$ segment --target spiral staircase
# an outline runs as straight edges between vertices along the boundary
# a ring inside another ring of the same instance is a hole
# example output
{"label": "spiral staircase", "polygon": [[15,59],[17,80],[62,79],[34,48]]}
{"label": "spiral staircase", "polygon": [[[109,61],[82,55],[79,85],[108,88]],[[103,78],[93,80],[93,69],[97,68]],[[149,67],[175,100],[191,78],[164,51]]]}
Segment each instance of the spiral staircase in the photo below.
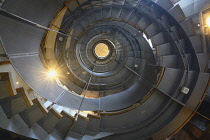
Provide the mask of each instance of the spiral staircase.
{"label": "spiral staircase", "polygon": [[[160,140],[172,136],[188,122],[196,112],[205,96],[208,89],[209,81],[208,65],[209,61],[209,55],[204,47],[202,36],[196,34],[194,24],[191,19],[186,18],[176,0],[50,0],[5,0],[2,5],[0,11],[0,35],[3,47],[10,61],[23,80],[36,92],[41,96],[53,104],[47,108],[37,99],[31,100],[24,88],[14,89],[10,73],[0,73],[0,110],[0,127],[4,129],[29,138],[45,140],[58,139],[70,140],[75,139],[90,140],[95,139],[120,140]],[[52,108],[54,104],[78,111],[74,116],[65,111],[59,112]],[[45,76],[50,68],[56,69],[59,74],[58,78],[53,80]],[[80,111],[90,112],[87,116],[81,115]]]}

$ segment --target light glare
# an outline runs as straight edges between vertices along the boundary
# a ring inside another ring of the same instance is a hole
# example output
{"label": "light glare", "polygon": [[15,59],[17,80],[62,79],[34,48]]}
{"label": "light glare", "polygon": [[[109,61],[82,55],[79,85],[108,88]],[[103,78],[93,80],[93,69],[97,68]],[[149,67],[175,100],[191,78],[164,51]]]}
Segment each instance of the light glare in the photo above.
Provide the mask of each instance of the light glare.
{"label": "light glare", "polygon": [[207,20],[207,26],[210,27],[210,17],[208,17]]}
{"label": "light glare", "polygon": [[51,78],[55,78],[57,76],[57,72],[55,70],[51,70],[48,72],[48,76]]}

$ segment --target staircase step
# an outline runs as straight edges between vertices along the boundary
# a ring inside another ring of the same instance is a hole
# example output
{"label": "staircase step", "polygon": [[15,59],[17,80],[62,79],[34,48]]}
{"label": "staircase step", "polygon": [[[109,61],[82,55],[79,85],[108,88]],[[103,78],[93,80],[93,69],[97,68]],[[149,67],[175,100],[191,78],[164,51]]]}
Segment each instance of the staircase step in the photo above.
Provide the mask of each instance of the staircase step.
{"label": "staircase step", "polygon": [[195,27],[193,23],[193,21],[190,17],[189,19],[187,19],[184,21],[180,23],[180,24],[185,31],[189,37],[192,36],[196,35],[196,32]]}
{"label": "staircase step", "polygon": [[153,44],[153,46],[163,45],[162,44],[168,43],[168,41],[165,34],[163,33],[165,32],[161,32],[157,34],[152,37],[151,36],[151,40]]}
{"label": "staircase step", "polygon": [[[129,128],[126,127],[129,126],[131,120],[127,118],[132,118],[132,124],[135,125],[136,125],[137,121],[139,124],[137,125],[143,125],[140,123],[143,123],[146,118],[147,120],[148,116],[154,117],[155,113],[149,113],[151,112],[145,113],[149,110],[147,109],[154,110],[154,111],[160,109],[160,108],[165,101],[166,101],[167,97],[157,90],[155,90],[151,93],[153,93],[143,104],[143,106],[141,105],[129,111],[122,113],[111,115],[107,115],[101,116],[101,118],[100,131],[105,132],[109,132],[116,133],[120,131],[118,130],[125,131]],[[140,131],[136,133],[138,136]],[[118,136],[117,139],[119,139],[120,138]],[[123,139],[122,136],[120,139]],[[146,110],[145,108],[144,106],[146,106]],[[127,139],[129,139],[128,136]],[[153,127],[152,125],[151,127]],[[141,132],[143,133],[145,132]],[[145,134],[141,134],[143,135]],[[143,111],[145,112],[142,112]]]}
{"label": "staircase step", "polygon": [[[187,103],[185,100],[187,108],[185,109],[184,107],[183,109],[181,113],[182,114],[177,115],[174,119],[169,122],[171,123],[169,123],[156,134],[153,137],[154,140],[159,140],[161,136],[161,139],[167,137],[168,129],[171,132],[173,132],[177,130],[177,128],[173,128],[174,124],[175,125],[181,126],[184,122],[185,124],[186,119],[192,116],[193,111],[188,112],[190,113],[185,113],[189,111],[189,107],[192,110],[196,109],[197,106],[202,99],[202,97],[205,92],[206,87],[209,79],[209,74],[207,73],[200,73],[197,81],[195,86],[193,86],[194,88],[191,94],[192,95],[187,97],[190,97],[189,99],[187,98]],[[187,95],[185,95],[186,98]],[[192,90],[191,88],[190,91]],[[185,119],[182,118],[184,117]],[[204,83],[206,84],[203,84]],[[182,93],[181,94],[182,96]]]}
{"label": "staircase step", "polygon": [[12,81],[11,74],[7,72],[3,72],[5,73],[0,73],[0,99],[2,99],[10,96],[14,96],[15,94],[14,86],[13,85]]}
{"label": "staircase step", "polygon": [[74,25],[73,31],[73,35],[74,37],[78,37],[81,32],[82,32],[84,28],[78,23],[74,23],[77,25],[75,27]]}
{"label": "staircase step", "polygon": [[80,136],[72,132],[70,133],[69,134],[69,135],[65,137],[65,140],[81,140],[82,138],[82,136]]}
{"label": "staircase step", "polygon": [[58,132],[54,129],[50,132],[48,139],[45,140],[52,140],[50,139],[55,140],[63,140],[64,138],[64,136]]}
{"label": "staircase step", "polygon": [[6,118],[11,118],[12,116],[21,112],[32,106],[32,102],[30,100],[28,96],[25,92],[23,88],[19,88],[18,90],[17,88],[17,95],[8,97],[3,99],[0,99],[0,104],[2,108],[3,109],[5,114],[8,117]]}
{"label": "staircase step", "polygon": [[[150,13],[153,17],[157,19],[164,15],[165,14],[165,10],[163,9],[161,9],[157,6],[152,4],[150,5],[149,3],[149,7],[151,11]],[[157,1],[158,0],[156,0],[156,1]]]}
{"label": "staircase step", "polygon": [[[91,3],[89,3],[86,1],[85,0],[86,4],[81,5],[81,9],[84,11],[85,10],[89,10],[91,8],[89,4]],[[79,0],[81,1],[83,0]],[[79,1],[79,3],[80,3],[80,2]],[[87,5],[87,3],[88,3],[88,4]]]}
{"label": "staircase step", "polygon": [[131,8],[128,8],[124,7],[124,9],[123,7],[119,18],[124,20],[127,21],[130,17],[133,11]]}
{"label": "staircase step", "polygon": [[55,126],[54,129],[62,135],[63,135],[64,138],[68,133],[75,120],[75,118],[69,115],[67,112],[63,111],[62,110],[61,115],[63,115],[63,116]]}
{"label": "staircase step", "polygon": [[208,69],[209,58],[209,54],[205,53],[198,53],[197,56],[199,63],[199,67],[200,65],[201,72],[206,72]]}
{"label": "staircase step", "polygon": [[[143,80],[138,80],[137,82],[130,86],[132,87],[128,88],[130,89],[132,95],[133,94],[134,96],[138,95],[138,98],[141,99],[142,99],[144,95],[149,93],[152,87],[151,85],[156,82],[156,78],[152,77],[154,78],[147,79],[149,72],[148,73],[148,74],[143,76],[142,79]],[[152,74],[152,76],[154,75],[156,74]],[[154,81],[151,81],[152,80]]]}
{"label": "staircase step", "polygon": [[[48,26],[53,18],[55,13],[55,11],[60,10],[61,7],[63,7],[63,4],[58,1],[54,0],[53,0],[45,7],[47,8],[40,8],[42,9],[38,8],[42,6],[42,5],[46,5],[46,1],[41,1],[39,2],[35,1],[31,1],[30,3],[27,1],[18,2],[16,1],[5,1],[3,5],[3,9],[9,12],[17,15],[24,18],[34,22],[39,23],[39,24],[44,26]],[[27,6],[28,8],[27,12],[25,11],[25,7]],[[22,25],[26,26],[25,24]],[[35,11],[37,12],[34,12]],[[41,15],[43,16],[40,16]],[[43,18],[44,17],[46,18]]]}
{"label": "staircase step", "polygon": [[178,39],[182,39],[182,34],[180,34],[179,30],[180,29],[175,26],[173,26],[169,28],[168,31],[169,31],[171,36],[172,36],[175,41],[180,40]]}
{"label": "staircase step", "polygon": [[86,18],[83,18],[78,21],[80,25],[84,28],[86,28],[88,26],[88,22]]}
{"label": "staircase step", "polygon": [[[134,27],[127,24],[123,27],[133,35],[136,36],[134,35],[139,34],[139,31],[134,28],[132,28]],[[130,42],[126,42],[128,46],[128,44]]]}
{"label": "staircase step", "polygon": [[151,19],[150,20],[148,16],[143,16],[140,20],[141,21],[138,21],[137,25],[142,29],[140,30],[145,30],[153,21]]}
{"label": "staircase step", "polygon": [[103,5],[112,5],[113,1],[111,0],[112,1],[108,0],[101,0]]}
{"label": "staircase step", "polygon": [[[171,68],[175,68],[179,67],[178,58],[176,55],[167,55],[165,56],[160,56],[160,65],[164,67]],[[187,61],[189,65],[190,70],[192,67],[192,58],[190,54],[185,54]],[[183,60],[185,64],[185,59],[186,58],[183,58],[184,60]]]}
{"label": "staircase step", "polygon": [[167,56],[161,56],[160,59],[160,65],[167,68],[177,68],[178,64],[177,56],[175,55],[169,55]]}
{"label": "staircase step", "polygon": [[[3,16],[2,15],[0,19],[1,25],[0,30],[2,40],[4,40],[4,44],[7,54],[30,53],[35,53],[39,52],[39,48],[33,46],[39,46],[45,31],[41,29],[34,26],[28,25],[30,24],[25,24],[22,22],[18,22],[13,19]],[[29,20],[39,23],[40,25],[47,26],[49,25],[53,18],[52,15],[54,16],[54,14],[50,14],[47,12],[53,12],[53,13],[57,10],[58,6],[59,5],[54,5],[59,3],[57,0],[57,2],[53,0],[48,6],[50,6],[48,8],[38,9],[35,8],[40,7],[40,3],[46,5],[44,1],[28,3],[25,1],[19,3],[14,1],[9,1],[10,5],[8,9],[5,4],[4,10],[5,10]],[[24,7],[26,3],[27,3],[29,12],[25,12],[25,7]],[[14,45],[17,46],[22,46],[20,47],[16,47],[14,50]],[[33,17],[31,14],[28,13],[33,13]],[[12,38],[9,41],[8,38]],[[9,31],[7,30],[11,31],[13,32],[7,32]],[[27,44],[31,44],[30,46]],[[42,16],[39,14],[44,15]],[[42,17],[47,16],[44,18]],[[38,12],[33,12],[36,11]],[[14,29],[15,26],[15,31]],[[19,34],[18,36],[16,35]]]}
{"label": "staircase step", "polygon": [[202,100],[203,95],[204,96],[207,86],[208,88],[209,76],[210,76],[209,73],[205,73],[201,72],[200,74],[199,72],[199,76],[197,82],[196,80],[196,85],[195,85],[192,93],[189,99],[186,104],[189,108],[194,109],[196,108],[198,103]]}
{"label": "staircase step", "polygon": [[172,27],[174,24],[166,14],[164,14],[164,16],[163,14],[159,20],[158,18],[158,20],[163,27],[167,29],[170,27]]}
{"label": "staircase step", "polygon": [[101,132],[95,136],[91,136],[85,135],[82,140],[90,140],[103,139],[103,138],[111,135],[114,133]]}
{"label": "staircase step", "polygon": [[91,6],[94,8],[92,9],[96,8],[101,7],[101,2],[96,0],[91,0],[93,1],[89,1],[91,2]]}
{"label": "staircase step", "polygon": [[204,51],[203,44],[202,36],[196,35],[198,36],[191,36],[190,38],[190,42],[191,40],[194,49],[196,53],[202,53]]}
{"label": "staircase step", "polygon": [[117,6],[113,6],[112,9],[112,13],[111,17],[114,18],[119,18],[122,10],[122,8]]}
{"label": "staircase step", "polygon": [[137,22],[140,21],[140,19],[144,16],[142,14],[138,12],[134,12],[131,16],[129,20],[129,22],[131,22],[135,24],[139,23]]}
{"label": "staircase step", "polygon": [[[143,77],[142,75],[143,80],[144,80],[150,83],[148,86],[150,89],[151,84],[154,85],[156,84],[157,80],[157,75],[158,73],[157,72],[158,68],[157,67],[154,63],[148,64],[146,62],[145,66],[143,74],[144,73]],[[141,87],[144,89],[145,89],[145,87]]]}
{"label": "staircase step", "polygon": [[21,135],[34,139],[45,139],[47,137],[47,133],[42,129],[38,127],[39,126],[35,124],[32,128],[28,128],[28,127],[22,119],[18,114],[14,115],[12,118],[8,119],[7,118],[0,106],[0,123],[1,121],[0,125],[1,129],[5,129],[6,131],[10,131],[14,133],[16,133],[20,135]]}
{"label": "staircase step", "polygon": [[173,3],[169,0],[158,0],[156,3],[161,7],[165,9],[166,11],[170,10],[173,6]]}
{"label": "staircase step", "polygon": [[106,18],[110,18],[111,16],[112,7],[103,7],[103,17]]}
{"label": "staircase step", "polygon": [[147,37],[151,38],[150,37],[155,35],[162,31],[162,27],[158,24],[155,22],[152,23],[152,24],[148,26],[145,30],[145,34],[147,35]]}
{"label": "staircase step", "polygon": [[135,58],[133,57],[128,57],[126,64],[126,66],[132,69],[133,69],[133,68],[135,64]]}
{"label": "staircase step", "polygon": [[38,124],[48,133],[50,133],[53,129],[55,126],[59,121],[62,117],[54,108],[51,108],[48,113],[47,115],[46,115],[36,123]]}
{"label": "staircase step", "polygon": [[177,5],[170,10],[169,11],[170,14],[179,22],[181,22],[185,20],[186,18],[184,13],[179,5]]}
{"label": "staircase step", "polygon": [[156,46],[156,51],[158,56],[171,55],[173,55],[174,50],[173,46],[169,43],[165,43],[167,44],[164,44]]}
{"label": "staircase step", "polygon": [[35,123],[43,117],[45,117],[43,116],[49,112],[43,107],[38,99],[34,99],[33,101],[32,99],[33,104],[34,105],[29,108],[19,113],[19,115],[27,125],[28,127],[32,127]]}
{"label": "staircase step", "polygon": [[180,69],[166,68],[164,74],[160,83],[158,87],[159,90],[167,94],[170,94],[171,90],[176,82],[177,79],[179,78],[181,71]]}
{"label": "staircase step", "polygon": [[130,57],[134,56],[134,51],[129,51],[128,53],[128,57]]}
{"label": "staircase step", "polygon": [[[125,0],[111,0],[111,1],[113,1],[113,5],[123,5],[125,3]],[[110,0],[109,0],[110,1]]]}
{"label": "staircase step", "polygon": [[94,12],[96,19],[96,20],[100,20],[103,19],[103,15],[102,10],[104,9],[100,8],[98,10],[97,8]]}
{"label": "staircase step", "polygon": [[85,133],[87,125],[88,125],[89,119],[80,115],[79,115],[77,120],[75,121],[70,130],[67,136],[71,137],[76,138],[78,139],[83,137]]}
{"label": "staircase step", "polygon": [[11,129],[10,131],[17,133],[21,135],[29,137],[35,139],[45,139],[47,137],[47,133],[41,128],[36,124],[35,124],[30,128],[28,128],[28,125],[26,125],[22,118],[17,114],[15,115],[11,118],[9,119],[10,121],[10,125]]}
{"label": "staircase step", "polygon": [[89,24],[94,23],[95,22],[95,18],[92,13],[89,13],[84,16],[86,17]]}
{"label": "staircase step", "polygon": [[99,133],[100,123],[100,116],[92,115],[93,114],[88,114],[87,118],[88,117],[89,118],[89,122],[87,126],[85,134],[88,135],[89,135],[93,136]]}

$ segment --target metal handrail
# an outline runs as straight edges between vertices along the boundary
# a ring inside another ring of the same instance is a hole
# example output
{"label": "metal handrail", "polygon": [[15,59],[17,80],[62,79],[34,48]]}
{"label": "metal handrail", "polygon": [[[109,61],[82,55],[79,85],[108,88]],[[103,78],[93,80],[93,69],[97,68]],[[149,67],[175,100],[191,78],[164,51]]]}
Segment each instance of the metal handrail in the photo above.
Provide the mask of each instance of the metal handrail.
{"label": "metal handrail", "polygon": [[[65,34],[65,33],[53,30],[49,28],[43,26],[34,22],[28,20],[14,14],[10,13],[6,11],[1,8],[0,11],[2,11],[15,17],[23,20],[24,21],[25,21],[31,24],[43,29],[48,30],[59,33],[60,34],[64,35],[68,37],[74,37],[71,35]],[[184,51],[182,47],[181,49],[183,50],[180,51],[180,49],[179,51],[181,55],[183,52],[180,52],[183,51]],[[73,38],[77,40],[79,39]],[[173,33],[175,34],[174,31]],[[149,9],[148,11],[150,11]]]}
{"label": "metal handrail", "polygon": [[[187,71],[187,73],[188,73],[189,69],[189,64],[187,60],[186,55],[184,52],[183,48],[180,44],[179,42],[178,42],[179,48],[177,45],[177,48],[179,52],[181,55],[183,62],[185,62],[185,68]],[[167,28],[168,26],[170,31],[171,26],[169,25],[168,24],[165,20],[162,19],[162,17],[161,17],[156,13],[152,11],[148,8],[140,4],[139,2],[141,2],[141,0],[139,0],[135,7],[139,6],[139,5],[147,10],[151,16],[155,19],[154,16],[155,15],[159,17],[159,20],[160,18],[167,26]],[[175,32],[171,31],[168,33],[172,32],[175,36],[177,40],[178,41],[179,39]],[[126,23],[127,25],[129,20],[127,20],[125,24],[124,23],[122,27],[126,25]],[[187,82],[188,76],[189,75],[187,74],[186,78],[185,82],[186,80],[185,85]],[[92,7],[92,5],[91,5],[88,7],[85,8],[88,9],[90,7]],[[172,36],[173,41],[176,42],[174,38]],[[130,19],[130,18],[132,14],[131,13],[128,19]],[[90,11],[91,14],[93,11]],[[184,55],[184,59],[183,57],[182,55]],[[68,20],[67,18],[66,22]],[[73,24],[72,28],[74,26]],[[70,29],[69,33],[71,31]],[[154,15],[151,14],[153,13]],[[158,22],[157,20],[156,22]],[[181,47],[181,51],[180,49]]]}

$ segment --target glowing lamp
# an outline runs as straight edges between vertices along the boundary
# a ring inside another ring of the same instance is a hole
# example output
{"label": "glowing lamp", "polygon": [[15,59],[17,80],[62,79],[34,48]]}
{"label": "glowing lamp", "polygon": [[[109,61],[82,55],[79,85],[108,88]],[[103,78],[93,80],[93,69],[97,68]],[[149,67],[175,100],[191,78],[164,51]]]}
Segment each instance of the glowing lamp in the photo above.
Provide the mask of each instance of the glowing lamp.
{"label": "glowing lamp", "polygon": [[48,76],[51,78],[55,78],[57,76],[57,72],[55,70],[51,70],[48,72]]}
{"label": "glowing lamp", "polygon": [[210,27],[210,17],[209,18],[208,16],[207,21],[206,23],[208,27]]}

